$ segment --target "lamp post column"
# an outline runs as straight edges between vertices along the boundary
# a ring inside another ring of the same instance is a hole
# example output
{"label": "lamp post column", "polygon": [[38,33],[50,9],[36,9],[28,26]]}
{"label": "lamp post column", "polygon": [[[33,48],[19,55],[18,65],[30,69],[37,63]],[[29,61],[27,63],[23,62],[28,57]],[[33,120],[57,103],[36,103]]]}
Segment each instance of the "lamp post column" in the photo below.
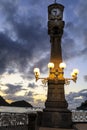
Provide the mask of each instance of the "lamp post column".
{"label": "lamp post column", "polygon": [[51,41],[50,39],[51,45],[51,51],[50,62],[53,62],[54,63],[54,67],[58,69],[59,68],[59,64],[62,62],[62,58],[61,45],[61,37],[58,37],[54,35],[55,36],[52,36],[50,37]]}
{"label": "lamp post column", "polygon": [[48,88],[47,99],[45,103],[45,110],[44,108],[43,113],[42,126],[49,127],[66,128],[70,128],[72,124],[71,116],[71,112],[67,109],[68,105],[67,101],[65,100],[65,96],[64,87],[65,81],[64,77],[59,74],[60,70],[61,72],[63,71],[60,67],[59,69],[59,65],[62,61],[62,54],[61,43],[61,39],[63,34],[64,22],[62,19],[63,18],[63,14],[64,6],[60,4],[54,3],[56,4],[49,5],[48,8],[48,33],[50,36],[51,47],[51,51],[50,62],[53,62],[54,64],[54,68],[51,70],[55,73],[59,73],[57,74],[55,79],[55,75],[49,75],[48,82]]}

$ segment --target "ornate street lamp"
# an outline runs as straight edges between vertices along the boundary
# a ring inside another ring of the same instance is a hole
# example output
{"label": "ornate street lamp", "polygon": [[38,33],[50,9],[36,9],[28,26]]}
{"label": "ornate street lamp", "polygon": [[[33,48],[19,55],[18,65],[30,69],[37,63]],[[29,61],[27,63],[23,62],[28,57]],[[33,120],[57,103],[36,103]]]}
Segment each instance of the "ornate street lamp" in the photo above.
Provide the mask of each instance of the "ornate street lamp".
{"label": "ornate street lamp", "polygon": [[70,110],[68,110],[68,104],[65,98],[64,86],[65,84],[69,84],[71,80],[75,82],[77,81],[77,77],[79,72],[78,69],[74,69],[71,75],[71,78],[65,78],[64,75],[64,69],[66,68],[66,64],[64,62],[63,64],[62,56],[61,41],[63,33],[63,31],[65,23],[63,20],[63,16],[64,6],[60,4],[56,3],[56,1],[55,0],[54,4],[49,5],[48,8],[48,33],[50,36],[51,49],[50,62],[48,65],[49,71],[49,76],[45,78],[40,77],[40,72],[39,68],[35,68],[34,70],[36,81],[40,80],[41,78],[43,83],[47,83],[48,86],[47,99],[45,102],[45,109],[43,109],[42,119],[41,121],[41,125],[44,127],[48,127],[55,128],[53,127],[60,128],[71,128],[72,126],[72,114]]}
{"label": "ornate street lamp", "polygon": [[45,78],[40,77],[40,69],[38,68],[34,68],[34,72],[36,81],[39,81],[37,80],[42,79],[42,83],[44,84],[45,83],[49,80],[62,80],[60,79],[64,80],[66,85],[67,85],[70,83],[70,79],[71,80],[75,82],[77,81],[77,76],[79,72],[79,70],[77,69],[73,69],[73,70],[71,74],[72,77],[70,78],[64,78],[64,69],[66,68],[66,64],[63,62],[59,64],[59,67],[61,71],[59,71],[57,67],[57,69],[54,69],[54,63],[50,62],[51,63],[48,63],[49,72],[49,76]]}

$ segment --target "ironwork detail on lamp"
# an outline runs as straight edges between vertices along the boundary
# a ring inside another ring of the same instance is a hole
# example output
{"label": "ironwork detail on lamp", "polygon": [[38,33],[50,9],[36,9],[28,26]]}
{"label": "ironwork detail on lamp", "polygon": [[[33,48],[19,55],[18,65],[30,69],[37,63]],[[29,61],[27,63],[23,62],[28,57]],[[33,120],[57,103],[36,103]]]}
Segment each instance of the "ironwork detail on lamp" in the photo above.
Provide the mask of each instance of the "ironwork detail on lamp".
{"label": "ironwork detail on lamp", "polygon": [[77,69],[73,69],[73,72],[71,74],[71,78],[64,78],[64,69],[66,68],[66,64],[63,62],[59,64],[59,68],[57,69],[54,68],[54,63],[50,62],[48,65],[49,71],[49,76],[45,78],[40,77],[40,69],[38,68],[34,68],[34,72],[36,80],[37,81],[40,79],[42,79],[42,83],[45,84],[49,81],[47,80],[56,80],[54,81],[64,80],[66,85],[69,85],[70,84],[70,80],[71,80],[75,82],[77,81],[77,76],[79,72],[79,70]]}

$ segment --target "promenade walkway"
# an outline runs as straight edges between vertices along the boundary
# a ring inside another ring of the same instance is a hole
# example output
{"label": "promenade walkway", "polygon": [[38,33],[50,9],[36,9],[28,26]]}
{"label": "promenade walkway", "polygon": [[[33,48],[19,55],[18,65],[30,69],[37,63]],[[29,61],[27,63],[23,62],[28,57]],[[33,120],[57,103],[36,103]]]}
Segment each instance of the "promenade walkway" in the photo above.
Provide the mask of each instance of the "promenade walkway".
{"label": "promenade walkway", "polygon": [[44,128],[42,127],[38,129],[40,130],[87,130],[87,123],[78,123],[76,124],[74,129],[68,129],[56,128]]}

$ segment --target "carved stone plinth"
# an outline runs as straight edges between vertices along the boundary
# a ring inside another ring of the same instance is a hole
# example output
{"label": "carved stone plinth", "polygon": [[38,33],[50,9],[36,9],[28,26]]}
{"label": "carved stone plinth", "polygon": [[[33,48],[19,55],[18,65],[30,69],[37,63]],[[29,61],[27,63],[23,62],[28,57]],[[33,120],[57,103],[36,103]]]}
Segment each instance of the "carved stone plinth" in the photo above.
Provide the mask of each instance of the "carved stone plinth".
{"label": "carved stone plinth", "polygon": [[53,108],[57,109],[62,108],[60,109],[65,108],[69,107],[68,106],[68,105],[65,99],[64,88],[64,86],[65,80],[63,79],[59,80],[49,80],[48,83],[48,89],[47,100],[45,104],[47,110],[47,108]]}
{"label": "carved stone plinth", "polygon": [[52,111],[46,111],[44,110],[42,118],[42,126],[44,127],[59,128],[72,128],[72,127],[71,112],[68,110],[64,110],[54,111],[56,110]]}
{"label": "carved stone plinth", "polygon": [[42,121],[42,126],[45,127],[60,128],[71,128],[72,126],[72,122],[71,118],[72,118],[71,112],[67,109],[68,105],[66,99],[65,101],[64,90],[64,80],[54,81],[56,80],[49,80],[48,83],[48,91],[47,100],[45,104],[46,108],[43,110]]}

